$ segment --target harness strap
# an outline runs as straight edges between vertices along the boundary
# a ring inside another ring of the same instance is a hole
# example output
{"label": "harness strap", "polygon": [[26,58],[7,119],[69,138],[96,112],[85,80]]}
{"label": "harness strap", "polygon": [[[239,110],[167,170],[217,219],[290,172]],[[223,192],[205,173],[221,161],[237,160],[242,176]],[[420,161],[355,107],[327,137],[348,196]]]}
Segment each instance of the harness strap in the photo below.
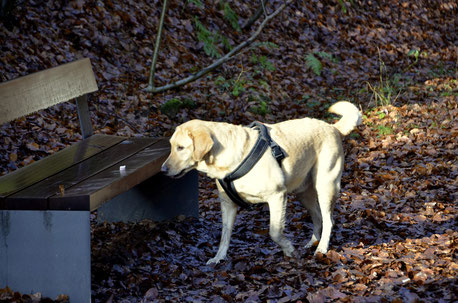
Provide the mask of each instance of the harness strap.
{"label": "harness strap", "polygon": [[242,177],[248,173],[261,158],[270,145],[272,153],[281,168],[281,162],[285,157],[285,155],[281,148],[276,142],[272,140],[265,125],[257,121],[253,123],[248,127],[255,128],[259,131],[259,135],[255,144],[247,156],[234,171],[222,179],[218,179],[219,184],[221,185],[226,193],[232,201],[241,207],[247,208],[251,205],[243,200],[236,191],[233,181]]}
{"label": "harness strap", "polygon": [[250,124],[251,129],[252,128],[257,127],[260,132],[260,137],[264,138],[268,143],[271,148],[272,154],[277,161],[280,167],[281,167],[281,162],[285,157],[285,155],[281,148],[276,142],[272,140],[266,126],[263,124],[257,121],[256,121]]}

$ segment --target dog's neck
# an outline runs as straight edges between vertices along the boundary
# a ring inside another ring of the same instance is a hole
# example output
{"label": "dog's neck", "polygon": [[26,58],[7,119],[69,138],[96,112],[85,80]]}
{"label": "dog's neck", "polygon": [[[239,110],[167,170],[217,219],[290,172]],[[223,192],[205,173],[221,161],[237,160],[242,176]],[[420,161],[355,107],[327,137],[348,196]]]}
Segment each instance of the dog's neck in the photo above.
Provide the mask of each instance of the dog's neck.
{"label": "dog's neck", "polygon": [[208,126],[212,133],[212,138],[214,142],[212,149],[203,160],[198,163],[196,169],[207,174],[211,178],[221,179],[236,169],[237,167],[247,155],[254,145],[258,136],[258,131],[250,128],[232,124],[213,122],[208,122]]}

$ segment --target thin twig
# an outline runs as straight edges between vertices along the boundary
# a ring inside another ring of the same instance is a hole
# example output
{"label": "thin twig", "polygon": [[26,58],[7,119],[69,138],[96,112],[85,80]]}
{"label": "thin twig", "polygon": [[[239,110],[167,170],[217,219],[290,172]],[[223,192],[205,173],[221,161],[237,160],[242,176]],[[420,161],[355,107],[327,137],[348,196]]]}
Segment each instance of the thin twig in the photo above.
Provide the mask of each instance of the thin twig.
{"label": "thin twig", "polygon": [[158,52],[161,40],[165,15],[167,4],[167,0],[164,0],[160,19],[159,27],[157,35],[156,40],[151,66],[148,87],[144,90],[148,92],[153,91],[154,87],[154,78],[156,66]]}
{"label": "thin twig", "polygon": [[265,6],[264,0],[260,0],[264,14],[267,18],[267,12]]}
{"label": "thin twig", "polygon": [[268,0],[259,0],[261,1],[261,5],[257,8],[256,12],[243,24],[241,28],[244,30],[249,29],[263,13],[263,10],[265,14],[266,12],[266,11],[264,7]]}
{"label": "thin twig", "polygon": [[256,31],[246,40],[238,45],[225,55],[200,71],[185,78],[169,84],[159,87],[154,87],[150,90],[147,90],[147,92],[157,93],[178,87],[189,83],[203,76],[221,65],[226,62],[230,60],[241,50],[252,43],[253,43],[267,23],[273,18],[279,14],[284,8],[296,0],[288,0],[274,11],[272,14],[266,16],[262,23],[258,27]]}
{"label": "thin twig", "polygon": [[244,69],[242,64],[242,68],[240,69],[242,69],[237,78],[235,82],[234,83],[234,87],[236,83],[238,83],[241,77],[244,72]]}

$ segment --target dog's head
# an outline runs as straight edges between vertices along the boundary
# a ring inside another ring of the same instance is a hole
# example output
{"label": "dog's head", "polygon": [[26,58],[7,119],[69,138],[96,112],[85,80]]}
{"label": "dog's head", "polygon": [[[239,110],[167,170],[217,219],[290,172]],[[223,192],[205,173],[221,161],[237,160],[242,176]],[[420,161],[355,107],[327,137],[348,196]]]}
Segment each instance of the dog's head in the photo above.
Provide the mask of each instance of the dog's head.
{"label": "dog's head", "polygon": [[199,162],[204,160],[205,156],[209,153],[212,148],[214,143],[209,129],[197,120],[192,120],[177,127],[170,140],[171,148],[171,152],[169,156],[162,166],[161,171],[168,176],[178,178],[195,168]]}

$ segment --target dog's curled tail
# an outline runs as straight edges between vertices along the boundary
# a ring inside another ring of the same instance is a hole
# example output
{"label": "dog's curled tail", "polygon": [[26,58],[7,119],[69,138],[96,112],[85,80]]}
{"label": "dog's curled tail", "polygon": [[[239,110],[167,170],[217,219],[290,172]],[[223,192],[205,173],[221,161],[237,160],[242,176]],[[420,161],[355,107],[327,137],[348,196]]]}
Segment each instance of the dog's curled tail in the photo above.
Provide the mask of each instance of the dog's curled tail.
{"label": "dog's curled tail", "polygon": [[341,101],[334,104],[329,108],[329,112],[342,116],[342,118],[336,123],[333,126],[337,128],[342,135],[345,136],[349,134],[353,129],[361,123],[361,117],[362,117],[361,113],[356,106],[349,102],[345,101]]}

